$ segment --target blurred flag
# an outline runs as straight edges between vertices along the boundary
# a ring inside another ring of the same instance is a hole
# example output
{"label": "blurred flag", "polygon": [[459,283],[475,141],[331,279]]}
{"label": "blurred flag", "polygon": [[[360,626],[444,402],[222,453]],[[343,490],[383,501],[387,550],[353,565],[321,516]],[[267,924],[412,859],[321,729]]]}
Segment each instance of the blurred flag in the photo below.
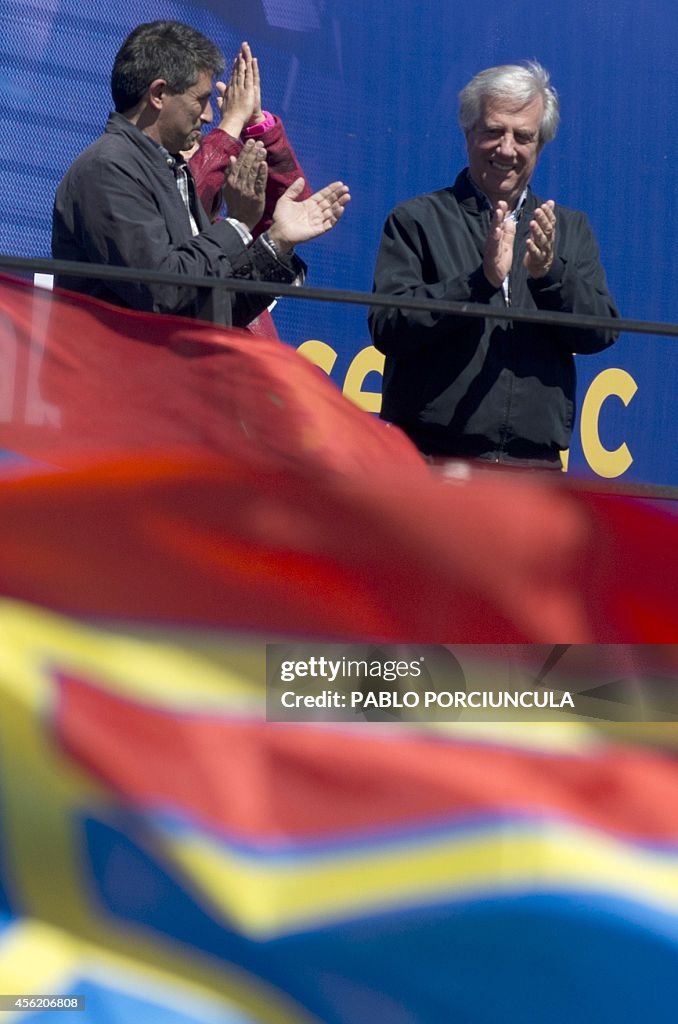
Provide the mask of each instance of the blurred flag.
{"label": "blurred flag", "polygon": [[[47,292],[6,278],[0,280],[0,448],[10,453],[0,508],[0,563],[3,593],[69,612],[194,622],[285,633],[434,642],[671,642],[678,635],[678,520],[647,506],[523,477],[491,473],[464,484],[436,480],[406,437],[350,405],[322,373],[286,346],[201,323],[124,311],[83,297]],[[54,466],[73,472],[49,475]]]}
{"label": "blurred flag", "polygon": [[[175,629],[169,634],[86,626],[7,601],[0,608],[0,720],[2,836],[0,870],[5,919],[0,937],[0,991],[85,994],[88,1010],[59,1019],[101,1022],[316,1021],[347,1024],[471,1021],[482,1023],[671,1020],[678,941],[678,763],[671,753],[625,743],[583,725],[410,728],[403,726],[268,725],[261,718],[262,651],[255,644]],[[473,658],[488,665],[497,652],[475,650]]]}
{"label": "blurred flag", "polygon": [[339,473],[368,482],[402,468],[414,479],[428,476],[427,467],[404,434],[357,410],[328,381],[326,375],[285,345],[254,337],[247,332],[179,318],[130,312],[86,297],[46,291],[0,275],[0,449],[57,467],[74,454],[102,458],[105,454],[173,448],[234,456],[251,463],[273,458],[278,466]]}
{"label": "blurred flag", "polygon": [[[125,312],[2,283],[0,445],[15,456],[0,482],[0,905],[0,994],[84,995],[88,1007],[58,1019],[96,1024],[375,1024],[532,1024],[671,1021],[678,946],[678,769],[675,725],[478,725],[276,724],[264,722],[264,641],[293,638],[459,644],[481,678],[505,660],[537,680],[574,681],[597,701],[624,699],[635,672],[676,693],[677,521],[639,503],[509,474],[446,484],[433,477],[405,438],[347,404],[324,377],[288,349],[199,324]],[[50,1010],[25,1013],[9,1006],[7,1019],[51,1022]]]}

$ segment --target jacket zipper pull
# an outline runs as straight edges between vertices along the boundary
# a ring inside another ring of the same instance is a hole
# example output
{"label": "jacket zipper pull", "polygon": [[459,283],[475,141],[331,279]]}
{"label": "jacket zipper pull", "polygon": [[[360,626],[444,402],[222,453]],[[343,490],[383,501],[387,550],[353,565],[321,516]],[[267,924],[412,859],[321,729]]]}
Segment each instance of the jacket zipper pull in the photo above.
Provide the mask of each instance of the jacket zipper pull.
{"label": "jacket zipper pull", "polygon": [[511,278],[509,274],[505,280],[502,285],[502,291],[505,303],[507,308],[511,306]]}

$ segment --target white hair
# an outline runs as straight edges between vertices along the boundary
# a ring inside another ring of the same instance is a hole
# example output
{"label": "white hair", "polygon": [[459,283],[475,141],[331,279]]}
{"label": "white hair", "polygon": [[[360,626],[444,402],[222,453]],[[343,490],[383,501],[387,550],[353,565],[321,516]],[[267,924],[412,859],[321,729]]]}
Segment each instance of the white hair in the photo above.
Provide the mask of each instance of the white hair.
{"label": "white hair", "polygon": [[558,95],[550,83],[549,72],[536,61],[527,61],[522,65],[505,65],[489,68],[476,75],[459,93],[459,120],[464,132],[472,129],[481,118],[484,100],[507,100],[519,107],[525,106],[538,97],[542,96],[544,109],[540,129],[540,146],[549,142],[555,137],[560,117]]}

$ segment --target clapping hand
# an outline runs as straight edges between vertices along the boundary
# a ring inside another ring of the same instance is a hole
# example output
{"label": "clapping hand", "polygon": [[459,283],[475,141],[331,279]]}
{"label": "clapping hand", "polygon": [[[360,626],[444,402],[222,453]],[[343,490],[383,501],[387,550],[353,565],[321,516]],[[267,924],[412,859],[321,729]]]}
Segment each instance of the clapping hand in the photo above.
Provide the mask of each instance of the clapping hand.
{"label": "clapping hand", "polygon": [[216,82],[217,104],[221,114],[220,129],[235,138],[239,138],[245,126],[262,120],[260,75],[257,58],[253,57],[248,42],[243,42],[233,64],[231,74],[228,83]]}
{"label": "clapping hand", "polygon": [[551,268],[555,254],[556,224],[555,204],[553,200],[548,200],[536,209],[534,216],[530,223],[530,232],[526,244],[526,251],[524,263],[530,277],[535,278],[540,278],[546,275]]}
{"label": "clapping hand", "polygon": [[260,141],[248,140],[237,157],[231,156],[229,169],[226,173],[222,196],[228,207],[228,215],[238,220],[252,230],[262,217],[265,203],[265,192],[268,173],[265,148]]}
{"label": "clapping hand", "polygon": [[513,218],[509,217],[508,204],[504,201],[499,201],[494,211],[484,251],[483,268],[486,278],[495,288],[499,288],[511,270],[516,232],[516,224]]}
{"label": "clapping hand", "polygon": [[303,201],[296,200],[304,188],[304,179],[300,177],[285,191],[276,204],[268,234],[272,242],[282,251],[288,251],[295,245],[315,238],[327,232],[337,223],[350,199],[348,186],[339,181],[330,184]]}

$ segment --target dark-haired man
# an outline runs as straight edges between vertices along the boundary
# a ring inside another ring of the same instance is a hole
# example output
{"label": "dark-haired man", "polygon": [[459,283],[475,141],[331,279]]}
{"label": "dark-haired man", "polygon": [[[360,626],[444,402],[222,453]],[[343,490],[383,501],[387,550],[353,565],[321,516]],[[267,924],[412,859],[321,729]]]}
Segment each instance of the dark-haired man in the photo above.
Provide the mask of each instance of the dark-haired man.
{"label": "dark-haired man", "polygon": [[538,199],[528,186],[542,148],[555,134],[559,118],[558,101],[544,67],[534,62],[490,68],[474,77],[460,93],[460,122],[466,138],[469,164],[450,187],[409,200],[395,209],[386,221],[375,273],[375,291],[397,297],[438,299],[485,304],[508,315],[504,318],[481,319],[392,307],[371,309],[370,325],[375,346],[386,355],[382,417],[399,425],[432,461],[475,459],[490,463],[560,470],[560,451],[568,447],[574,415],[575,371],[573,353],[596,353],[616,340],[614,331],[535,325],[509,320],[511,307],[612,317],[618,314],[608,290],[595,239],[584,214]]}
{"label": "dark-haired man", "polygon": [[[263,145],[250,139],[228,173],[225,192],[230,211],[227,220],[211,224],[197,196],[192,176],[180,151],[190,149],[212,117],[211,100],[214,76],[222,73],[225,63],[217,47],[201,33],[181,22],[159,21],[139,26],[128,36],[115,58],[111,82],[115,111],[110,115],[104,134],[77,158],[58,187],[53,214],[52,251],[56,259],[156,270],[188,276],[245,279],[292,283],[304,267],[293,251],[294,246],[328,231],[338,221],[350,197],[346,185],[337,181],[302,201],[296,201],[305,186],[302,178],[295,182],[277,202],[269,230],[253,241],[250,231],[263,213],[267,172]],[[199,317],[220,323],[246,325],[269,303],[270,297],[228,293],[225,289],[76,278],[64,275],[57,284],[135,309]]]}

